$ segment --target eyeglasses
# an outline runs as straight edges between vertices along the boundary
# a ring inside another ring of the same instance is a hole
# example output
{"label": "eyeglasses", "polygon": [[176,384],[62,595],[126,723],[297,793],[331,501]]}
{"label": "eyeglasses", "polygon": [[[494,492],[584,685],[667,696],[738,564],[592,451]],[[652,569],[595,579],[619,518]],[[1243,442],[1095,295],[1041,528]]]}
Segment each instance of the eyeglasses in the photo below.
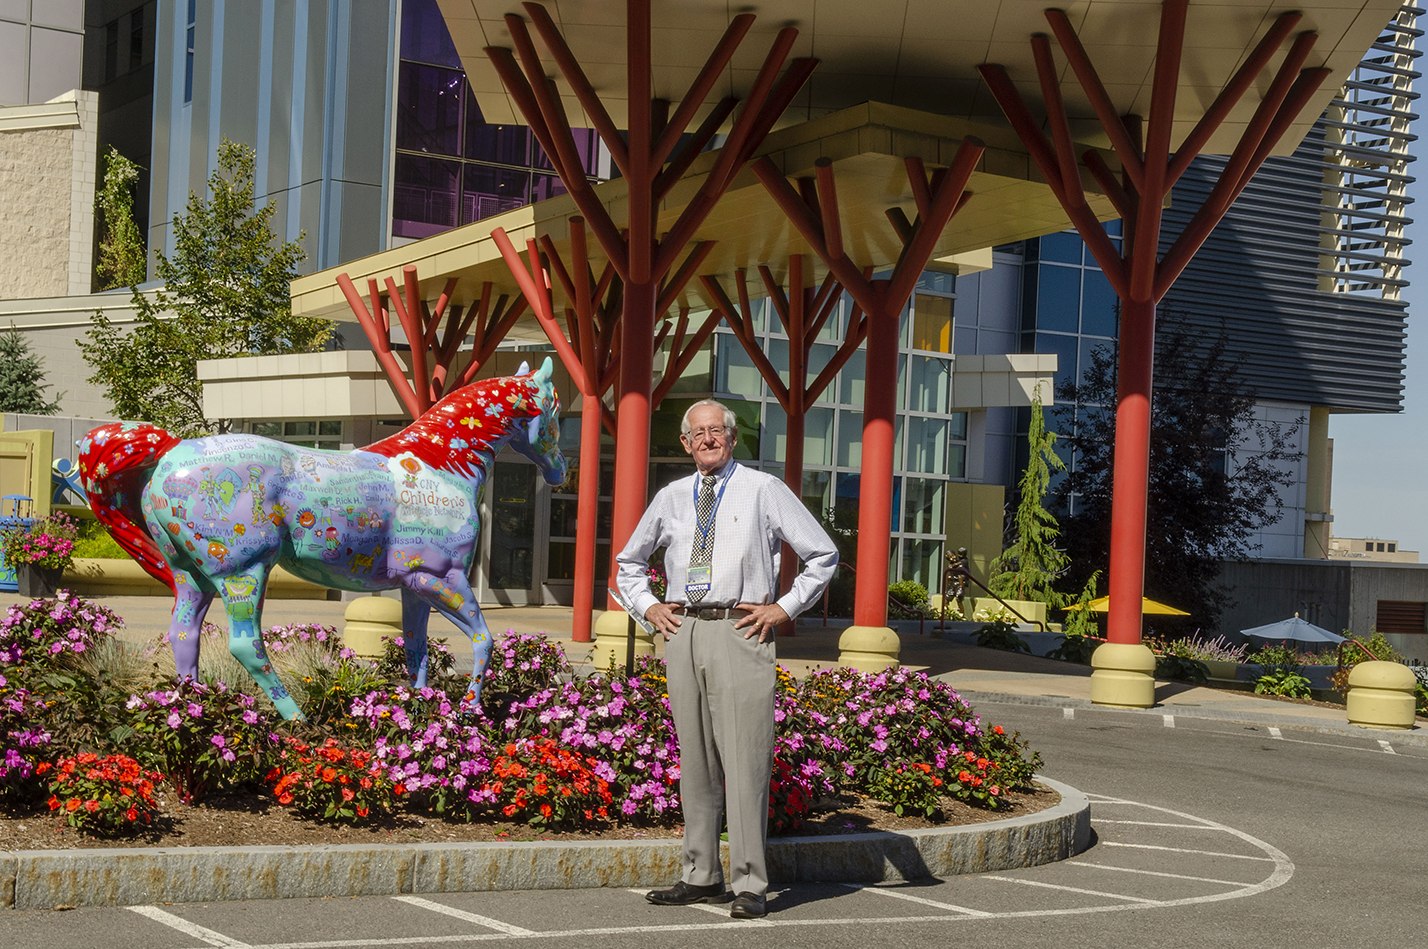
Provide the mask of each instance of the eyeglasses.
{"label": "eyeglasses", "polygon": [[712,437],[716,439],[721,439],[731,434],[733,430],[724,426],[714,426],[712,427],[696,429],[685,433],[685,437],[692,441],[699,441],[706,437]]}

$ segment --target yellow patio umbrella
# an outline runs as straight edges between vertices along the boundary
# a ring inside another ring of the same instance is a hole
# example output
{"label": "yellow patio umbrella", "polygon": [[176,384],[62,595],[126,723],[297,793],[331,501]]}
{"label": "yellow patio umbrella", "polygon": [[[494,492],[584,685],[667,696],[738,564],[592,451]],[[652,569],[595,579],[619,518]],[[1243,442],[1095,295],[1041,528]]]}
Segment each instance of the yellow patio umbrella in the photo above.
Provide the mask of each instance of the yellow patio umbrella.
{"label": "yellow patio umbrella", "polygon": [[[1142,615],[1177,616],[1190,616],[1188,612],[1176,608],[1142,596]],[[1097,613],[1109,613],[1109,596],[1088,601],[1085,608]],[[1078,603],[1064,608],[1068,611],[1078,611],[1082,608]]]}

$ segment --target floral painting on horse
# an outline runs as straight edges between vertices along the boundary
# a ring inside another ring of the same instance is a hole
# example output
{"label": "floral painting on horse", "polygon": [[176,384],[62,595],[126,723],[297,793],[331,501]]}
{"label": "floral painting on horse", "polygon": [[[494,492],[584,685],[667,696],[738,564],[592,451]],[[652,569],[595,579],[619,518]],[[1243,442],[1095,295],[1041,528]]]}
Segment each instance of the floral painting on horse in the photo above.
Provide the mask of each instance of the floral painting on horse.
{"label": "floral painting on horse", "polygon": [[261,635],[261,607],[270,573],[277,564],[319,585],[354,591],[401,589],[409,674],[413,685],[425,685],[426,630],[431,608],[442,612],[473,641],[472,702],[477,701],[492,639],[468,580],[479,536],[479,493],[496,452],[506,444],[535,462],[551,485],[564,481],[566,466],[558,444],[559,405],[548,357],[539,370],[470,384],[449,395],[401,432],[352,453],[309,449],[251,435],[231,434],[184,440],[145,423],[112,423],[93,430],[80,443],[80,472],[92,509],[126,551],[175,594],[169,637],[180,674],[197,675],[200,626],[215,595],[221,599],[230,620],[230,650],[288,718],[302,714],[268,663]]}

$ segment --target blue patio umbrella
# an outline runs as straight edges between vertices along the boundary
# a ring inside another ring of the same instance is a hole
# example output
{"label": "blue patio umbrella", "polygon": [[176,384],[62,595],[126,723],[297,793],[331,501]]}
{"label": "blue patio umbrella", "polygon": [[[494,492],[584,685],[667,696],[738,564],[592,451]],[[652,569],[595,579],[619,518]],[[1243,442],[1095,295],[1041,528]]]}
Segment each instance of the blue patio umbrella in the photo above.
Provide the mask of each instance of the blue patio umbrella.
{"label": "blue patio umbrella", "polygon": [[1337,644],[1343,642],[1346,638],[1304,620],[1296,613],[1292,618],[1261,626],[1239,630],[1241,634],[1249,638],[1273,641],[1292,641],[1314,644]]}

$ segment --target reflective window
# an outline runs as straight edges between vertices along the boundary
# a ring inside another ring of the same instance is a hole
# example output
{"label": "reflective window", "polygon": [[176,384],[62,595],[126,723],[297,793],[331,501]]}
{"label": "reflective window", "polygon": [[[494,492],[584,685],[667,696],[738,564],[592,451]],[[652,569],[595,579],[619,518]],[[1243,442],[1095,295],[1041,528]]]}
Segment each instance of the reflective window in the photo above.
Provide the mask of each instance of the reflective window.
{"label": "reflective window", "polygon": [[528,172],[476,164],[464,164],[463,169],[461,223],[468,223],[527,204]]}
{"label": "reflective window", "polygon": [[406,0],[402,3],[401,40],[401,58],[405,59],[457,68],[461,68],[460,58],[450,37],[448,29],[435,0]]}
{"label": "reflective window", "polygon": [[456,156],[460,154],[460,124],[465,85],[464,75],[461,71],[411,63],[401,63],[397,111],[396,143],[398,149],[441,155]]}
{"label": "reflective window", "polygon": [[948,425],[946,419],[913,416],[907,419],[907,454],[905,467],[907,471],[934,474],[944,473],[947,450]]}
{"label": "reflective window", "polygon": [[907,410],[912,411],[939,413],[945,411],[950,402],[950,386],[952,370],[952,361],[943,358],[919,356],[913,356],[909,358],[910,365],[911,385],[907,395]]}
{"label": "reflective window", "polygon": [[1039,268],[1036,295],[1036,328],[1040,330],[1053,330],[1077,333],[1079,326],[1080,282],[1081,269],[1046,265]]}
{"label": "reflective window", "polygon": [[1118,300],[1104,274],[1100,270],[1088,269],[1084,271],[1082,294],[1082,332],[1091,335],[1113,337],[1117,335],[1117,322]]}
{"label": "reflective window", "polygon": [[457,223],[457,190],[461,164],[453,160],[436,159],[400,153],[396,156],[395,169],[393,223],[394,234],[403,237],[421,238],[448,229]]}
{"label": "reflective window", "polygon": [[952,299],[917,293],[914,297],[914,309],[911,348],[950,354],[952,342],[953,312]]}

